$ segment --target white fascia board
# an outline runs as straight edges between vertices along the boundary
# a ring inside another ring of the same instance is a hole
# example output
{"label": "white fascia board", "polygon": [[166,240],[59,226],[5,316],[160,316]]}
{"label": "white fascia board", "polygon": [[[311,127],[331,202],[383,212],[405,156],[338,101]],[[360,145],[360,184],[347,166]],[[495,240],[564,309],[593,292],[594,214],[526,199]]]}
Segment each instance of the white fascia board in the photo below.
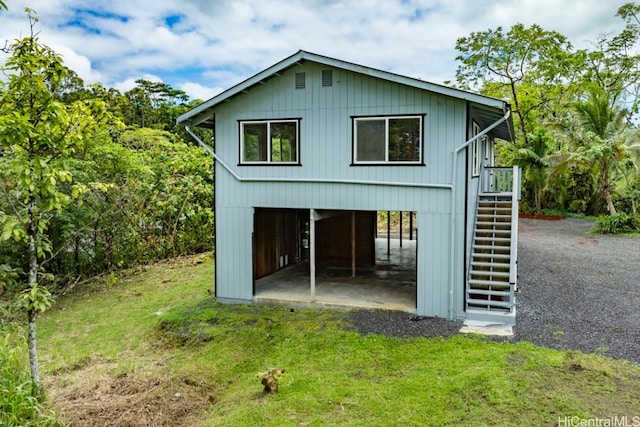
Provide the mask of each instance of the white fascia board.
{"label": "white fascia board", "polygon": [[[301,51],[245,80],[217,95],[189,111],[181,115],[177,119],[177,124],[187,124],[192,126],[196,126],[206,119],[207,115],[201,114],[230,98],[249,89],[251,87],[291,66],[300,61]],[[202,119],[198,120],[199,115]]]}

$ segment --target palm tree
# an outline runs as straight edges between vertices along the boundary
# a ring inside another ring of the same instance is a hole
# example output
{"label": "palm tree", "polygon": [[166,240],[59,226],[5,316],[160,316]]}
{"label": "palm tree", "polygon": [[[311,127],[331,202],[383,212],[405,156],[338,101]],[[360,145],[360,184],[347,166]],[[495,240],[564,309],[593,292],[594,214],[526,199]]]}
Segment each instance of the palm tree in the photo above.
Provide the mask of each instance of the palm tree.
{"label": "palm tree", "polygon": [[526,182],[530,184],[533,190],[536,213],[540,215],[542,208],[542,194],[546,185],[547,179],[548,161],[547,157],[550,149],[549,144],[549,136],[542,128],[538,128],[529,138],[529,146],[517,150],[513,158],[514,163],[522,168]]}
{"label": "palm tree", "polygon": [[598,199],[605,202],[609,214],[613,215],[617,212],[612,200],[611,195],[615,180],[613,174],[618,165],[628,157],[625,141],[624,133],[627,128],[625,121],[626,111],[617,105],[618,94],[605,92],[602,88],[590,88],[587,100],[576,103],[574,108],[578,120],[579,132],[572,138],[576,149],[574,153],[570,156],[581,163],[587,165],[594,175],[596,188],[595,188]]}
{"label": "palm tree", "polygon": [[620,176],[624,179],[625,185],[625,189],[631,205],[631,213],[635,215],[638,213],[637,202],[640,197],[640,129],[636,128],[629,128],[623,135],[625,148],[628,154],[626,162],[619,163],[616,169]]}

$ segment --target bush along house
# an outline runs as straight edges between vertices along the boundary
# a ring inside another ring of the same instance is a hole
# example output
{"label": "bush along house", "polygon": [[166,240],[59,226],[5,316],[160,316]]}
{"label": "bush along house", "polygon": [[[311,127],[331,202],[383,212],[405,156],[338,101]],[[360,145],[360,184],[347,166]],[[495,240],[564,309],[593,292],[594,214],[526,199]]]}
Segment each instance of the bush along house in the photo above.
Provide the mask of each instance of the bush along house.
{"label": "bush along house", "polygon": [[[504,101],[304,51],[299,51],[187,112],[176,120],[212,154],[215,164],[215,299],[229,303],[264,302],[339,305],[401,309],[418,315],[515,325],[515,296],[517,273],[517,235],[520,176],[518,167],[494,167],[494,146],[496,139],[513,141],[510,105]],[[409,232],[392,235],[388,219],[378,220],[390,212],[398,212],[410,221]],[[213,129],[214,147],[206,146],[191,129],[197,127]]]}

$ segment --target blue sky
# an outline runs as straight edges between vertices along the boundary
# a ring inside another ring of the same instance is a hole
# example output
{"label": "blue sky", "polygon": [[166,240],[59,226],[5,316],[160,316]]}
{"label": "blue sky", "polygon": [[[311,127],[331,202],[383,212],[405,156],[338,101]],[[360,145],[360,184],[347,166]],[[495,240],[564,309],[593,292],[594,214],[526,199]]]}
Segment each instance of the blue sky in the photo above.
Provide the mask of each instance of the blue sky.
{"label": "blue sky", "polygon": [[28,34],[30,28],[23,8],[30,7],[36,11],[40,19],[37,28],[41,40],[62,55],[66,65],[75,71],[88,83],[100,82],[123,91],[130,89],[139,78],[167,83],[188,93],[192,98],[207,99],[301,49],[324,55],[437,83],[453,79],[455,74],[455,40],[472,32],[501,27],[507,29],[519,22],[528,25],[536,23],[548,30],[556,30],[568,37],[575,46],[581,48],[602,35],[616,34],[623,26],[622,20],[614,15],[624,0],[359,0],[28,0],[5,0],[10,10],[0,12],[0,40],[12,40]]}

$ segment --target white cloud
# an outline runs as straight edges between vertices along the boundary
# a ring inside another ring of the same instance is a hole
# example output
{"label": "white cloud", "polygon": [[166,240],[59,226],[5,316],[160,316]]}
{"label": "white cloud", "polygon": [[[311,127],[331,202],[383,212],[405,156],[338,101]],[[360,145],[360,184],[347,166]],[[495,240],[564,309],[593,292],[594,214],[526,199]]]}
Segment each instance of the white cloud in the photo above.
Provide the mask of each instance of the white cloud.
{"label": "white cloud", "polygon": [[622,19],[614,17],[618,7],[628,0],[573,0],[514,0],[507,2],[472,0],[270,0],[186,0],[179,2],[172,0],[113,0],[109,2],[94,0],[15,0],[9,2],[9,12],[0,12],[0,38],[12,39],[29,32],[28,22],[22,10],[27,5],[39,12],[40,22],[37,27],[42,40],[64,55],[65,62],[87,81],[99,79],[107,86],[131,89],[136,79],[151,75],[202,99],[229,87],[301,49],[438,83],[455,78],[455,39],[473,32],[502,27],[506,30],[518,22],[528,25],[536,23],[548,30],[555,30],[567,36],[575,46],[582,47],[602,34],[615,34],[623,27]]}
{"label": "white cloud", "polygon": [[178,89],[182,90],[188,94],[191,99],[197,99],[205,101],[211,98],[225,90],[225,88],[221,87],[210,87],[204,86],[200,84],[191,82],[189,82],[178,85]]}
{"label": "white cloud", "polygon": [[132,89],[137,86],[136,81],[140,79],[146,80],[150,82],[163,82],[161,78],[155,75],[151,74],[145,74],[135,77],[129,77],[124,80],[117,82],[113,83],[112,87],[118,90],[122,93],[126,92]]}
{"label": "white cloud", "polygon": [[69,47],[65,45],[58,45],[51,42],[50,47],[62,57],[65,66],[77,73],[79,77],[83,79],[86,85],[87,84],[102,82],[105,77],[98,71],[93,69],[90,60],[86,56],[80,55],[75,52]]}

